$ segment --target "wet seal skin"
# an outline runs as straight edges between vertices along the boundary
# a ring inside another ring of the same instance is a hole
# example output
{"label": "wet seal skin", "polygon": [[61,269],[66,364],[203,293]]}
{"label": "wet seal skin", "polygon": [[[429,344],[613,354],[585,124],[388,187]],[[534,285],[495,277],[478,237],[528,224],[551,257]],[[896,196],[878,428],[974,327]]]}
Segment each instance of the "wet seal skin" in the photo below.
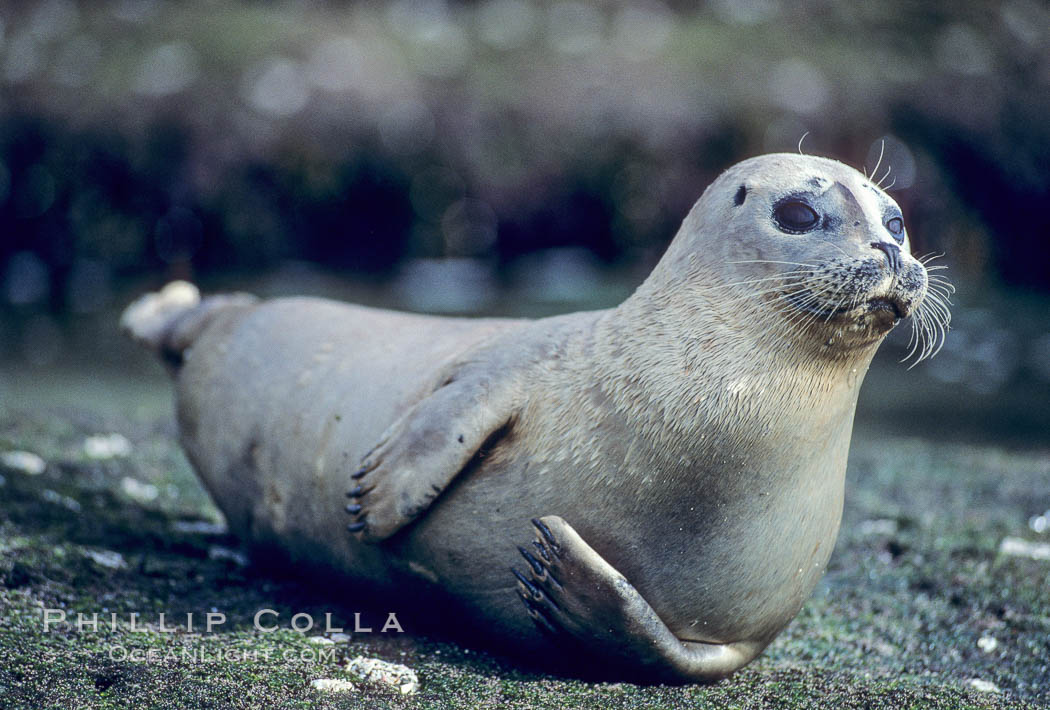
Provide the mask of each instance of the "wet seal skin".
{"label": "wet seal skin", "polygon": [[239,294],[200,299],[192,285],[177,282],[130,305],[121,322],[127,333],[162,356],[175,378],[180,436],[188,456],[236,534],[261,547],[280,548],[293,560],[324,567],[350,586],[334,591],[352,598],[354,586],[419,589],[434,609],[525,658],[557,656],[560,669],[652,682],[686,682],[723,678],[755,658],[796,614],[824,571],[840,525],[845,468],[859,387],[878,344],[901,319],[912,318],[917,356],[929,356],[948,325],[943,282],[912,255],[900,209],[888,195],[857,171],[830,159],[776,153],[745,160],[719,176],[693,207],[659,264],[632,296],[615,308],[535,320],[441,318],[380,310],[312,298],[257,299]]}

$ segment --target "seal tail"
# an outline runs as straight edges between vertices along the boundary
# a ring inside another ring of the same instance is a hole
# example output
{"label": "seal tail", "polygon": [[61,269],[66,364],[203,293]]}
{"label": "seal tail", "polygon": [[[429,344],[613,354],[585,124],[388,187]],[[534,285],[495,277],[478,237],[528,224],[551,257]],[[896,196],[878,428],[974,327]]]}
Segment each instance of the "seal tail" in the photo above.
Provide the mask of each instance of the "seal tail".
{"label": "seal tail", "polygon": [[198,288],[187,281],[173,281],[164,286],[160,291],[143,295],[127,306],[120,319],[120,329],[133,340],[159,355],[166,363],[173,367],[181,365],[184,351],[193,344],[197,337],[219,311],[231,306],[247,306],[255,303],[258,299],[247,294],[236,294],[212,296],[202,300]]}

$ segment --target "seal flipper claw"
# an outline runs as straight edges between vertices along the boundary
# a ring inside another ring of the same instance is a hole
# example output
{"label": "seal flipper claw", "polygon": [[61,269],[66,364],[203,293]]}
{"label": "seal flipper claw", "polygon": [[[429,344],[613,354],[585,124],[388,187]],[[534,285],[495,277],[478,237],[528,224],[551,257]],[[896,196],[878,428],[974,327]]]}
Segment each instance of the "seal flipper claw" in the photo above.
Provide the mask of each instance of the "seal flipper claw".
{"label": "seal flipper claw", "polygon": [[531,567],[529,578],[514,570],[519,582],[518,591],[533,622],[546,634],[553,627],[558,637],[571,640],[587,653],[594,653],[623,672],[633,672],[670,681],[714,680],[730,674],[758,655],[771,639],[725,643],[686,641],[677,638],[629,581],[589,546],[567,522],[555,515],[532,520],[537,532],[536,542],[557,553],[541,560],[522,550]]}
{"label": "seal flipper claw", "polygon": [[522,586],[519,590],[519,594],[525,599],[539,599],[543,596],[538,588],[516,569],[511,568],[511,571]]}
{"label": "seal flipper claw", "polygon": [[546,542],[556,554],[558,551],[558,546],[556,541],[550,528],[539,519],[533,517],[530,522],[534,525],[541,534]]}
{"label": "seal flipper claw", "polygon": [[529,564],[534,574],[538,575],[542,575],[545,569],[543,565],[527,550],[523,546],[518,546],[519,552],[522,556]]}

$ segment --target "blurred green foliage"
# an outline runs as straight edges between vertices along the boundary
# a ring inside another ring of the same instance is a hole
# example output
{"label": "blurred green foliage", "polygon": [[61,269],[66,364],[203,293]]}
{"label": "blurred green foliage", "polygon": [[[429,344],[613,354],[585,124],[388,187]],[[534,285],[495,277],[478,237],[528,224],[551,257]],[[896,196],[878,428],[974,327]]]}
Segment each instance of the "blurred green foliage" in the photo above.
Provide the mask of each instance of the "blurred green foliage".
{"label": "blurred green foliage", "polygon": [[0,12],[0,284],[9,305],[48,301],[55,310],[89,308],[111,279],[146,273],[171,276],[272,267],[286,258],[312,261],[327,268],[385,272],[406,259],[447,256],[481,258],[500,268],[526,252],[579,245],[607,262],[652,259],[709,180],[732,162],[755,153],[802,148],[871,168],[885,140],[886,159],[920,251],[947,251],[954,267],[969,278],[1045,288],[1049,284],[1047,252],[1050,136],[1050,14],[1045,4],[1023,0],[984,3],[712,1],[703,6],[647,0],[604,2],[500,0],[472,3],[414,0],[359,4],[288,2],[274,3],[36,0]]}

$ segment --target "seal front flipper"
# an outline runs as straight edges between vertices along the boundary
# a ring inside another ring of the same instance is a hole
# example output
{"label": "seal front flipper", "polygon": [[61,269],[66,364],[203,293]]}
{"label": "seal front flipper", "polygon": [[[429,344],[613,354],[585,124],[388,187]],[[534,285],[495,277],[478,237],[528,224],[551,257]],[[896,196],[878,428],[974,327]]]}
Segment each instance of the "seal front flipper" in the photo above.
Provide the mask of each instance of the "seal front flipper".
{"label": "seal front flipper", "polygon": [[388,538],[421,514],[492,437],[509,425],[518,408],[518,388],[513,385],[517,381],[506,375],[473,372],[473,366],[467,366],[462,373],[448,379],[445,384],[417,403],[385,432],[376,446],[365,456],[360,468],[352,477],[354,481],[348,495],[354,501],[345,509],[354,519],[347,529],[364,541],[375,542]]}
{"label": "seal front flipper", "polygon": [[567,522],[557,516],[547,516],[532,522],[536,529],[536,538],[531,545],[518,548],[528,565],[527,575],[513,569],[519,594],[530,616],[542,632],[563,642],[569,637],[589,659],[595,657],[637,677],[672,682],[713,681],[731,674],[756,657],[767,644],[769,640],[710,643],[682,640],[676,637],[629,581],[588,545]]}

